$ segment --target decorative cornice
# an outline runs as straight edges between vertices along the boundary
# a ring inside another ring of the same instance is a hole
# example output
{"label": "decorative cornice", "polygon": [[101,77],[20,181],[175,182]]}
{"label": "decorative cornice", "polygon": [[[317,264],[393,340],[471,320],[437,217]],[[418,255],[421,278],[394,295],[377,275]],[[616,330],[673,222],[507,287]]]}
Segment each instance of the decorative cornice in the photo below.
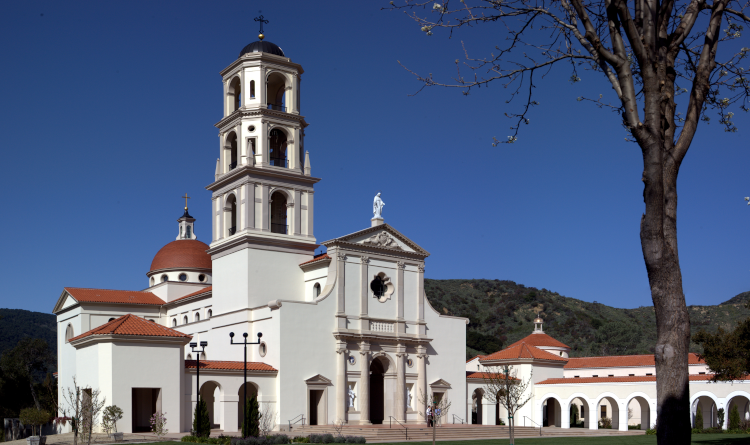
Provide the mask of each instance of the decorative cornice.
{"label": "decorative cornice", "polygon": [[[293,184],[299,187],[311,187],[322,179],[303,175],[295,170],[280,167],[252,165],[247,164],[239,166],[227,173],[222,175],[214,182],[205,187],[207,190],[221,194],[250,182],[259,183],[262,185],[277,185],[287,187]],[[274,184],[267,182],[259,181],[259,177],[264,177],[282,179],[289,181],[289,183],[283,183]]]}
{"label": "decorative cornice", "polygon": [[259,108],[239,108],[213,125],[224,133],[241,124],[243,119],[250,118],[261,119],[261,123],[267,123],[267,120],[262,118],[275,118],[280,125],[289,125],[293,126],[297,125],[303,129],[308,126],[304,116],[275,110],[257,107]]}

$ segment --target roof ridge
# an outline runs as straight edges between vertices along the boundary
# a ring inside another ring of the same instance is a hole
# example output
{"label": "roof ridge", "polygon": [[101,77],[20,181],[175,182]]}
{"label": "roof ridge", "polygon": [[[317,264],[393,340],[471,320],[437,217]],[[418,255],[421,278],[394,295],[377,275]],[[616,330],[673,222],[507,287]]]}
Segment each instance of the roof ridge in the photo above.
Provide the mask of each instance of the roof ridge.
{"label": "roof ridge", "polygon": [[65,286],[64,288],[65,290],[69,289],[90,290],[101,290],[105,291],[126,292],[147,293],[152,294],[152,292],[143,290],[137,291],[139,290],[130,290],[116,289],[96,288],[74,287],[69,286]]}

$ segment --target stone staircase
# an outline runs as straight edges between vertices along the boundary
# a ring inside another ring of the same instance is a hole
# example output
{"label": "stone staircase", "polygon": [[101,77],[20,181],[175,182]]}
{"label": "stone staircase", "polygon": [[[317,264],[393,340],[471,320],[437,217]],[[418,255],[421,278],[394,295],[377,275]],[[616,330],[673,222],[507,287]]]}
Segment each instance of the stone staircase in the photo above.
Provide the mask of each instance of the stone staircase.
{"label": "stone staircase", "polygon": [[[433,430],[423,425],[406,425],[406,428],[395,424],[391,427],[387,425],[347,426],[342,427],[341,435],[365,436],[368,443],[387,442],[423,441],[432,441]],[[444,441],[449,440],[472,440],[509,438],[508,426],[470,425],[462,424],[441,426],[435,429],[436,440]],[[610,436],[644,435],[645,431],[636,430],[620,431],[607,429],[593,430],[578,428],[565,429],[553,427],[543,427],[541,431],[541,437],[561,437]],[[322,434],[328,433],[336,435],[338,431],[331,425],[323,425],[319,426],[311,426],[297,427],[286,434],[297,435]],[[540,428],[515,426],[515,438],[534,437],[540,436]]]}

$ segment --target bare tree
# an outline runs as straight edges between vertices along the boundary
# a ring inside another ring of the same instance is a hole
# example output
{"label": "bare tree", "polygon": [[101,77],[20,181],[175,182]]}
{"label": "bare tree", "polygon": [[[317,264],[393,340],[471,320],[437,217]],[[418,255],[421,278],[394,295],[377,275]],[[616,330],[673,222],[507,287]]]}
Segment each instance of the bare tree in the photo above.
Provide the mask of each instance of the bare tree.
{"label": "bare tree", "polygon": [[427,405],[427,409],[426,413],[418,413],[427,419],[424,420],[432,419],[433,436],[432,443],[435,445],[436,435],[436,428],[438,424],[441,424],[441,420],[448,415],[448,412],[452,404],[445,392],[433,392],[426,394],[422,390],[418,396],[418,402],[423,406]]}
{"label": "bare tree", "polygon": [[[389,9],[403,10],[428,36],[443,28],[452,36],[462,28],[494,23],[507,38],[488,57],[472,58],[464,45],[466,61],[462,64],[456,59],[456,76],[447,82],[412,72],[424,87],[437,86],[461,89],[464,94],[495,81],[509,88],[508,104],[518,97],[522,101],[518,110],[505,114],[513,120],[511,135],[503,143],[516,143],[521,124],[529,124],[529,110],[540,103],[533,96],[535,81],[545,76],[556,65],[562,64],[570,70],[572,83],[580,81],[579,69],[601,72],[611,85],[614,94],[611,102],[600,94],[598,98],[579,97],[578,101],[590,101],[599,108],[609,109],[621,115],[626,140],[636,142],[642,151],[645,212],[640,223],[640,238],[657,319],[657,343],[655,347],[659,420],[658,444],[688,444],[690,440],[690,414],[688,384],[688,350],[690,338],[690,324],[684,296],[677,246],[677,178],[681,164],[696,133],[700,121],[710,121],[709,111],[715,111],[725,131],[735,132],[732,108],[748,111],[750,92],[746,64],[750,49],[732,41],[740,38],[744,25],[749,23],[746,0],[449,0],[442,3],[422,0],[405,0],[405,5],[396,6],[393,0]],[[722,61],[716,58],[722,43]]]}
{"label": "bare tree", "polygon": [[511,366],[486,366],[482,376],[485,383],[483,387],[484,395],[491,403],[498,404],[505,408],[508,413],[508,419],[510,443],[514,443],[515,423],[515,416],[518,411],[530,401],[531,397],[531,393],[528,389],[531,379],[531,374],[528,380],[524,381],[517,378],[517,371]]}
{"label": "bare tree", "polygon": [[259,430],[261,436],[265,436],[269,434],[275,429],[276,425],[276,413],[270,402],[261,402],[261,415],[259,421]]}
{"label": "bare tree", "polygon": [[74,435],[74,445],[78,445],[78,438],[80,433],[82,439],[90,445],[91,436],[94,428],[98,422],[98,415],[105,404],[105,398],[99,399],[100,395],[100,391],[87,387],[79,387],[75,376],[73,376],[73,387],[68,387],[63,390],[63,397],[70,411],[71,423]]}

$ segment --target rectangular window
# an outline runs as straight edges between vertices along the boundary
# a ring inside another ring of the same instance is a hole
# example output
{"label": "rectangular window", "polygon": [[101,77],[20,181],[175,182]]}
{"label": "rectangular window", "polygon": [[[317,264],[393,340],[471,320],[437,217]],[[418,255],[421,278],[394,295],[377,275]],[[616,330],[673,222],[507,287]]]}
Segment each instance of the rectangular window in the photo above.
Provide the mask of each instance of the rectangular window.
{"label": "rectangular window", "polygon": [[598,377],[598,375],[593,375],[593,377]]}
{"label": "rectangular window", "polygon": [[635,376],[635,374],[629,374],[629,376]]}
{"label": "rectangular window", "polygon": [[574,378],[579,378],[579,376],[577,375],[575,375]]}
{"label": "rectangular window", "polygon": [[601,418],[606,418],[607,416],[607,409],[606,405],[601,405]]}
{"label": "rectangular window", "polygon": [[651,376],[654,374],[650,373],[647,373],[646,376]]}

